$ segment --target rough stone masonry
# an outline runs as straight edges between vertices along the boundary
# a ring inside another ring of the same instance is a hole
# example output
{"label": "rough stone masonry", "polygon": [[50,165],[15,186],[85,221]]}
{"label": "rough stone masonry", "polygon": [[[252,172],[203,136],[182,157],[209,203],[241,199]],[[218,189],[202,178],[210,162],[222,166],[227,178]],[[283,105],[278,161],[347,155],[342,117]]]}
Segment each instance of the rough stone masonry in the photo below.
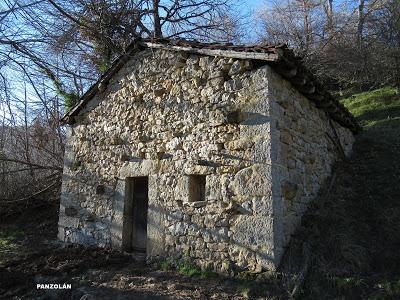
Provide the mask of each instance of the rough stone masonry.
{"label": "rough stone masonry", "polygon": [[137,213],[146,219],[145,251],[147,256],[189,258],[202,267],[224,272],[234,269],[247,270],[273,270],[277,268],[285,248],[309,203],[315,198],[320,187],[330,175],[334,162],[343,154],[350,155],[353,141],[352,131],[332,119],[327,112],[305,97],[291,82],[280,75],[268,64],[259,64],[257,60],[226,57],[222,54],[213,56],[161,47],[144,47],[131,55],[106,83],[99,81],[96,92],[69,119],[60,210],[58,237],[61,241],[121,249],[135,249],[135,244],[131,245],[132,225],[139,216],[129,214],[133,208],[132,181],[136,178],[148,178],[147,209]]}

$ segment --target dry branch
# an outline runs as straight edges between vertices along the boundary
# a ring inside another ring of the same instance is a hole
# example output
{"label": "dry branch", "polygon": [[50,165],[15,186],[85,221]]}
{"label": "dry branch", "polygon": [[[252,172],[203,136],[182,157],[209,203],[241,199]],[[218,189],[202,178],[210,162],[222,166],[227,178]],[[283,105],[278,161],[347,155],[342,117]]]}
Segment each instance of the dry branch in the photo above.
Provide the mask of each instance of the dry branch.
{"label": "dry branch", "polygon": [[27,165],[33,167],[40,169],[45,169],[61,171],[62,173],[62,167],[54,166],[48,166],[40,165],[33,163],[20,160],[16,159],[4,158],[0,158],[0,161],[10,162],[14,162],[15,163]]}
{"label": "dry branch", "polygon": [[29,200],[39,195],[44,193],[44,192],[48,191],[55,186],[60,183],[60,177],[59,177],[51,184],[47,186],[43,189],[29,196],[18,199],[0,199],[0,205],[2,204],[6,204],[18,202],[21,202]]}

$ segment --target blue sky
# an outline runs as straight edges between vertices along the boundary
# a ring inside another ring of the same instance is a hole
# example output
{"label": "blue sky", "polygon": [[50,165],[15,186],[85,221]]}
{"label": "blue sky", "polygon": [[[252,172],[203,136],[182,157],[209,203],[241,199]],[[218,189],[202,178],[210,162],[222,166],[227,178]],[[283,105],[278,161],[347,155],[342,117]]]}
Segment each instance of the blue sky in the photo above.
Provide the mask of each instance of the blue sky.
{"label": "blue sky", "polygon": [[[265,0],[248,0],[242,1],[238,0],[237,2],[239,9],[241,9],[246,15],[246,13],[251,14],[251,17],[254,17],[257,12],[258,11],[263,8],[267,5],[267,1]],[[246,39],[241,42],[248,44],[249,42],[250,44],[255,43],[257,39],[256,28],[257,25],[256,20],[253,19],[251,23],[246,26]]]}
{"label": "blue sky", "polygon": [[251,9],[255,10],[260,7],[264,5],[265,5],[265,0],[249,0],[245,1],[240,1],[241,3],[241,7],[242,5],[244,9]]}
{"label": "blue sky", "polygon": [[[258,29],[259,23],[254,19],[257,13],[269,6],[274,2],[279,3],[287,3],[289,0],[252,0],[235,0],[235,2],[238,6],[242,13],[249,13],[251,18],[249,24],[246,25],[246,38],[240,42],[247,44],[258,43],[257,31],[260,32],[261,28]],[[334,11],[345,11],[350,12],[357,8],[358,0],[334,0],[333,3],[334,7]]]}
{"label": "blue sky", "polygon": [[241,2],[241,6],[245,7],[243,8],[249,7],[247,8],[253,9],[258,8],[258,7],[263,5],[266,2],[263,0],[247,0],[245,1],[239,1],[237,2]]}

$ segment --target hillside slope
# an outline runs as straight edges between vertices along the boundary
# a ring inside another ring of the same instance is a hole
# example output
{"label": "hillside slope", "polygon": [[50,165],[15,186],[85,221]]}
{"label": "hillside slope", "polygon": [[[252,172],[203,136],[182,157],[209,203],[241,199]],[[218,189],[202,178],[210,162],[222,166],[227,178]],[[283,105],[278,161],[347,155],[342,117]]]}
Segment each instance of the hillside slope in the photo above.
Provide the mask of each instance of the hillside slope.
{"label": "hillside slope", "polygon": [[400,299],[400,98],[393,89],[385,88],[370,92],[359,94],[343,100],[344,104],[349,108],[363,126],[365,130],[357,135],[351,159],[340,164],[335,172],[335,182],[328,196],[304,218],[304,228],[310,236],[312,253],[309,271],[300,296],[301,299]]}

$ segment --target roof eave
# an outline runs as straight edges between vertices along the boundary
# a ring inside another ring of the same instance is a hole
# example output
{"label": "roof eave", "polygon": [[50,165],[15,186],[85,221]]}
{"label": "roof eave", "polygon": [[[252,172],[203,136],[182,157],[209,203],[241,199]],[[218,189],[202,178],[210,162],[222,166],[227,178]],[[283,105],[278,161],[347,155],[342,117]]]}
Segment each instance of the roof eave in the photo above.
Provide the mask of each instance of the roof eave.
{"label": "roof eave", "polygon": [[278,61],[281,57],[281,53],[279,48],[275,48],[274,50],[269,53],[261,52],[247,52],[228,50],[201,48],[188,47],[156,43],[152,42],[140,42],[138,43],[148,48],[162,49],[187,52],[191,53],[212,56],[217,56],[231,58],[260,60],[274,62]]}

